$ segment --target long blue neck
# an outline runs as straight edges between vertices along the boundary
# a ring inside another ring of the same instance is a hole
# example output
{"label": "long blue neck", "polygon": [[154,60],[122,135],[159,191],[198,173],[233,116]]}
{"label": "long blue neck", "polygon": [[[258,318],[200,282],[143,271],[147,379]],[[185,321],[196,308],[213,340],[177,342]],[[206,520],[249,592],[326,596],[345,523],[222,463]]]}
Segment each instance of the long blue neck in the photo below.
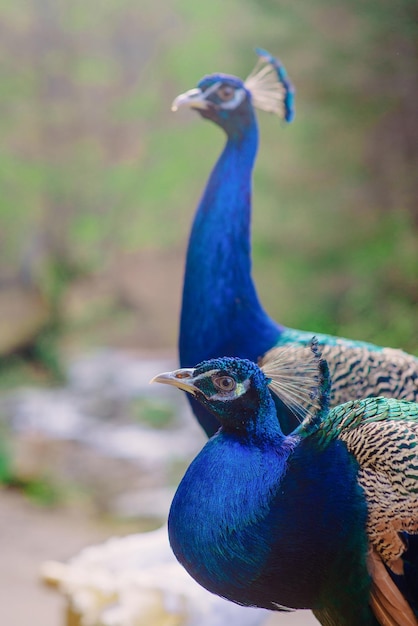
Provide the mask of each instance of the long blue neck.
{"label": "long blue neck", "polygon": [[[190,367],[203,360],[224,356],[235,356],[255,360],[277,342],[282,329],[267,316],[259,301],[251,275],[251,245],[250,238],[252,171],[258,145],[258,131],[255,117],[253,116],[240,136],[230,136],[220,157],[212,172],[196,214],[191,233],[187,255],[181,316],[179,350],[181,367]],[[195,413],[208,434],[213,434],[218,426],[215,419],[205,409],[192,405]]]}

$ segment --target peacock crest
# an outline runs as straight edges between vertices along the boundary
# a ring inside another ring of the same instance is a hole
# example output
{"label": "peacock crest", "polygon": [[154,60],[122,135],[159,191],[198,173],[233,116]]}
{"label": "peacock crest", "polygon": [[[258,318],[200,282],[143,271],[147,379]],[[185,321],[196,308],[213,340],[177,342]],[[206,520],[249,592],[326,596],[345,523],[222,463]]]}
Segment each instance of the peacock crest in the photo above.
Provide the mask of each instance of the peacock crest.
{"label": "peacock crest", "polygon": [[296,417],[302,423],[297,430],[307,434],[314,431],[328,411],[331,386],[331,381],[327,362],[323,358],[315,336],[308,346],[294,346],[273,348],[264,355],[259,364],[261,369],[269,381],[268,385],[270,389]]}
{"label": "peacock crest", "polygon": [[257,47],[256,51],[259,57],[256,65],[245,81],[245,87],[251,93],[253,105],[257,108],[264,111],[275,114],[287,122],[291,122],[294,118],[294,89],[287,76],[286,70],[282,64],[265,50]]}

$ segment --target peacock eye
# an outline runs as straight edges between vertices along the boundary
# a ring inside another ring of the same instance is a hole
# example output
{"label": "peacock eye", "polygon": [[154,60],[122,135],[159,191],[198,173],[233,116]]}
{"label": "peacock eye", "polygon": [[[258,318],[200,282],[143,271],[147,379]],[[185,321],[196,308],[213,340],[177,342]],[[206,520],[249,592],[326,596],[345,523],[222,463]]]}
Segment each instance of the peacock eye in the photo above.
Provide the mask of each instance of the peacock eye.
{"label": "peacock eye", "polygon": [[221,100],[226,101],[228,101],[232,99],[234,95],[235,91],[233,87],[227,85],[224,85],[220,86],[217,92],[217,93]]}
{"label": "peacock eye", "polygon": [[215,387],[219,390],[224,392],[228,392],[233,391],[236,387],[236,382],[233,377],[227,376],[219,376],[215,378],[214,377],[213,382]]}

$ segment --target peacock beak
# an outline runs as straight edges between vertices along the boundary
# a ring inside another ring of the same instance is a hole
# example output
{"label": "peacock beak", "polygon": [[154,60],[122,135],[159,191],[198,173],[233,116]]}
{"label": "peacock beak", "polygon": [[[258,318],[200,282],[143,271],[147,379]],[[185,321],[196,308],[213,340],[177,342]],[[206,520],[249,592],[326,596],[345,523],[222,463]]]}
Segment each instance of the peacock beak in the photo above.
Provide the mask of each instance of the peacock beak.
{"label": "peacock beak", "polygon": [[194,88],[176,97],[172,104],[171,109],[174,113],[176,111],[182,107],[186,107],[194,109],[208,109],[208,104],[205,98],[205,95],[200,88]]}
{"label": "peacock beak", "polygon": [[150,384],[156,382],[171,385],[183,390],[194,395],[199,390],[194,385],[194,377],[193,379],[194,369],[190,368],[183,368],[168,372],[162,373],[154,377],[150,382]]}

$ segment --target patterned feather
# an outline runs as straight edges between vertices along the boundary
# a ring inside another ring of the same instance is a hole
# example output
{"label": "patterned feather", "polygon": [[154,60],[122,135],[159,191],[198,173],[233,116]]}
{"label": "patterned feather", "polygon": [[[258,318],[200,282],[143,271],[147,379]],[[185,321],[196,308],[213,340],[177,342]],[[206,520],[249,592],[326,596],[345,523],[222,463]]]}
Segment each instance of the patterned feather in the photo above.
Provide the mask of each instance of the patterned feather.
{"label": "patterned feather", "polygon": [[416,357],[407,354],[400,350],[389,348],[383,348],[379,351],[371,351],[361,346],[353,347],[348,350],[346,345],[321,345],[322,356],[328,361],[333,383],[332,404],[335,405],[346,401],[347,389],[354,379],[356,383],[355,388],[357,398],[364,398],[372,393],[376,396],[394,397],[403,400],[416,401],[418,397],[418,363]]}
{"label": "patterned feather", "polygon": [[[361,399],[372,395],[397,398],[410,401],[418,401],[418,367],[416,358],[399,350],[388,348],[372,351],[368,347],[347,345],[343,340],[333,345],[325,343],[320,344],[320,353],[327,362],[332,383],[330,394],[330,402],[333,407],[348,401],[348,397]],[[315,403],[315,390],[318,380],[318,358],[310,351],[310,343],[305,346],[293,344],[272,348],[258,362],[267,376],[271,376],[277,383],[271,385],[271,389],[294,413],[299,419],[308,414],[312,416],[318,407],[318,399]],[[287,386],[288,379],[292,381],[291,385]],[[287,378],[282,375],[286,370]],[[297,383],[303,380],[303,386]]]}
{"label": "patterned feather", "polygon": [[367,528],[370,540],[375,549],[389,569],[397,575],[403,575],[403,564],[401,558],[406,548],[400,535],[402,531],[412,534],[418,534],[418,404],[380,397],[348,402],[331,410],[327,419],[323,421],[318,431],[318,437],[320,444],[336,437],[344,442],[359,464],[359,483],[364,490],[368,504],[369,515]]}

